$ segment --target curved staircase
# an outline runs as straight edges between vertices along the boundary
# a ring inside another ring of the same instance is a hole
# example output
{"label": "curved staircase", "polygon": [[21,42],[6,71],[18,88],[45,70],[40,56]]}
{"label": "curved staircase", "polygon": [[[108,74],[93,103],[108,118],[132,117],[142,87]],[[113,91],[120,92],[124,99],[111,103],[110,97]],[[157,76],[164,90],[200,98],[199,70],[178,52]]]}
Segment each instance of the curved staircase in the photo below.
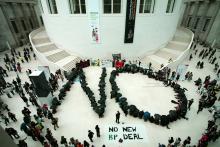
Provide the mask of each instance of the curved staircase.
{"label": "curved staircase", "polygon": [[[170,59],[174,62],[178,61],[181,57],[185,57],[184,54],[186,55],[188,50],[189,50],[193,40],[194,35],[193,34],[190,30],[183,28],[178,28],[172,40],[167,43],[164,47],[154,52],[153,54],[145,56],[141,59],[142,64],[148,65],[150,61],[154,70],[157,70],[161,68],[161,63],[165,66],[172,64],[173,63],[169,63],[169,59]],[[71,54],[65,50],[57,47],[53,42],[51,42],[44,28],[41,28],[34,31],[29,35],[30,41],[35,52],[43,58],[46,58],[45,62],[53,63],[53,64],[62,69],[66,71],[69,71],[76,66],[74,65],[81,60],[81,58],[75,55]]]}

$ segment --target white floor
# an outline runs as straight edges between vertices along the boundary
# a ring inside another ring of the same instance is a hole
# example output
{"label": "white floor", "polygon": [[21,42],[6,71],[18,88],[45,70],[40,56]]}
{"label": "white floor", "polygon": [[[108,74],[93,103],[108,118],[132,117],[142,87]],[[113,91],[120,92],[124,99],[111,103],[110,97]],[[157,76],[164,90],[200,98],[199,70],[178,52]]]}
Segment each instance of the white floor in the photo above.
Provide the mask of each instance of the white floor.
{"label": "white floor", "polygon": [[[182,119],[174,122],[169,125],[170,129],[163,127],[135,118],[129,116],[125,117],[123,113],[114,99],[110,99],[110,90],[109,76],[112,69],[108,67],[107,72],[108,74],[106,80],[107,84],[106,93],[108,96],[106,103],[107,107],[103,118],[99,119],[97,115],[91,108],[87,95],[81,89],[80,83],[76,82],[68,93],[66,97],[55,116],[59,118],[59,124],[60,128],[56,131],[54,131],[50,122],[46,118],[44,124],[46,127],[50,127],[55,138],[60,142],[60,136],[64,136],[69,140],[70,136],[75,138],[80,140],[78,141],[88,140],[87,133],[89,129],[95,132],[95,125],[100,125],[101,133],[101,138],[94,138],[94,143],[95,147],[101,147],[104,143],[107,147],[111,146],[118,147],[116,146],[125,147],[157,147],[159,143],[167,144],[168,137],[172,136],[175,138],[180,136],[183,141],[187,136],[191,136],[192,140],[191,145],[195,145],[203,133],[207,126],[207,121],[211,118],[211,114],[205,109],[197,115],[196,112],[198,108],[198,104],[199,96],[196,92],[197,88],[192,82],[184,81],[178,82],[183,86],[189,90],[186,93],[188,99],[194,98],[194,102],[190,111],[187,112],[187,116],[189,120]],[[168,114],[169,110],[175,108],[174,104],[170,102],[174,97],[174,93],[172,89],[168,87],[163,87],[162,83],[148,78],[140,74],[120,74],[116,81],[121,90],[123,96],[127,97],[129,104],[135,104],[139,109],[148,110],[152,114],[156,113],[163,114]],[[147,131],[147,143],[123,144],[111,144],[104,139],[103,130],[106,125],[115,124],[115,114],[118,109],[121,113],[121,121],[127,124],[141,124],[145,126]],[[23,139],[26,135],[20,131],[20,125],[23,120],[23,117],[21,111],[25,105],[17,94],[12,98],[10,99],[5,95],[2,97],[3,101],[9,105],[11,112],[16,113],[18,119],[18,123],[11,122],[9,126],[17,129]],[[216,77],[213,71],[214,66],[205,62],[204,69],[196,69],[195,66],[198,60],[196,57],[190,63],[187,58],[184,63],[189,64],[188,70],[193,72],[193,80],[196,80],[200,76],[203,80],[206,75],[211,75],[212,79]],[[101,72],[101,67],[90,67],[85,69],[86,77],[90,88],[94,91],[96,98],[99,99],[98,86],[99,79]],[[26,63],[22,64],[22,73],[18,75],[21,77],[23,83],[28,80],[28,78],[25,72],[28,68],[35,70],[40,63],[39,61],[33,61],[32,59],[31,63]],[[34,142],[29,136],[27,142],[30,147],[38,147],[42,145],[38,142]],[[5,79],[10,82],[16,77],[16,72],[10,72],[9,77]],[[214,143],[210,143],[209,147],[219,147],[220,143],[220,139]],[[32,115],[36,113],[35,106],[29,107],[32,112]],[[0,63],[3,64],[2,54],[0,56]],[[63,83],[60,80],[60,88]],[[0,124],[5,127],[3,123]]]}

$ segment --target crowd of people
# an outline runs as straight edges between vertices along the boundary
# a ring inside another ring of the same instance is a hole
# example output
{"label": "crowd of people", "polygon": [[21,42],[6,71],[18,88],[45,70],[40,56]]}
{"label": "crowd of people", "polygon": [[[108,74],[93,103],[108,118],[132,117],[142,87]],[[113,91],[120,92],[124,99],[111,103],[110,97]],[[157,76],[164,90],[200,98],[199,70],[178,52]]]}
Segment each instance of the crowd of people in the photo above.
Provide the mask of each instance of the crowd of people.
{"label": "crowd of people", "polygon": [[[213,115],[213,119],[208,121],[208,126],[206,130],[204,132],[196,145],[191,145],[193,147],[207,147],[209,142],[215,142],[220,136],[220,130],[218,130],[218,125],[216,121],[219,117],[220,112],[216,110],[214,105],[217,99],[217,95],[220,89],[219,90],[220,85],[218,84],[217,79],[212,79],[211,81],[211,76],[207,75],[203,81],[201,78],[199,78],[193,82],[198,87],[197,92],[202,96],[199,100],[199,102],[197,114],[205,108],[209,108],[214,107],[211,111],[216,111]],[[214,64],[214,70],[212,70],[216,73],[216,77],[218,77],[219,79],[220,69],[218,63],[218,59],[216,54],[216,50],[211,47],[203,46],[207,48],[205,49],[204,49],[198,54],[198,58],[201,60],[197,62],[196,67],[197,69],[201,69],[204,68],[204,60],[206,59],[210,62],[208,63]],[[191,136],[187,136],[189,137],[181,143],[181,138],[178,137],[174,142],[174,137],[170,137],[167,145],[161,144],[159,142],[159,147],[180,147],[178,146],[184,147],[188,145],[186,144],[190,145],[191,140]],[[193,60],[193,56],[197,56],[198,49],[196,48],[198,44],[198,40],[197,39],[191,47],[191,52],[195,52],[191,54],[190,53],[189,61]],[[193,99],[189,100],[188,101],[188,109],[190,109],[190,107],[194,101]],[[191,72],[187,72],[184,79],[188,79]],[[175,76],[175,73],[172,73],[171,78],[173,80]],[[191,77],[189,81],[193,80],[192,79]]]}
{"label": "crowd of people", "polygon": [[[0,114],[1,122],[5,124],[5,132],[13,139],[18,140],[18,147],[28,147],[26,140],[29,135],[34,141],[38,141],[45,147],[58,147],[59,145],[57,140],[52,134],[49,128],[46,128],[44,124],[45,119],[51,120],[51,124],[55,130],[59,128],[59,121],[57,117],[54,117],[54,113],[56,113],[56,109],[54,107],[60,104],[63,97],[59,94],[59,100],[55,97],[53,98],[52,105],[49,109],[47,104],[41,106],[32,84],[27,81],[22,81],[19,75],[22,71],[22,64],[30,62],[32,59],[32,57],[36,60],[36,56],[33,51],[31,47],[25,47],[23,50],[23,56],[20,51],[12,49],[10,55],[6,53],[4,57],[5,68],[1,66],[0,69],[1,84],[0,85],[0,96],[6,94],[8,98],[13,98],[14,95],[18,95],[25,104],[26,105],[21,112],[23,115],[23,121],[20,126],[20,130],[24,132],[28,136],[22,140],[18,132],[15,128],[11,127],[7,127],[9,123],[18,122],[15,114],[11,112],[7,104],[0,99]],[[58,70],[53,74],[51,73],[48,85],[51,87],[51,93],[55,92],[59,87],[58,80],[64,81],[64,77],[60,70]],[[78,147],[83,147],[83,144],[79,140],[72,137],[67,145]],[[13,79],[11,83],[5,81],[5,77],[8,77],[8,72],[15,72],[17,76]],[[36,109],[37,113],[33,115],[29,108],[31,103]],[[62,135],[60,144],[65,144],[64,138],[65,139]],[[28,77],[32,72],[29,68],[26,72]],[[90,144],[85,140],[84,143],[87,143],[87,147]],[[46,134],[44,133],[46,129]]]}
{"label": "crowd of people", "polygon": [[[4,57],[5,67],[0,66],[0,95],[6,94],[8,98],[13,98],[14,95],[18,95],[25,104],[26,105],[21,112],[23,115],[23,120],[20,126],[21,131],[25,133],[27,137],[22,140],[19,133],[14,127],[8,127],[9,123],[17,122],[17,116],[12,112],[10,110],[7,104],[0,100],[0,117],[5,126],[5,132],[13,139],[18,139],[18,147],[26,147],[28,146],[25,140],[30,136],[34,141],[38,141],[45,147],[57,147],[61,144],[65,146],[85,147],[89,147],[90,143],[85,140],[81,142],[73,137],[70,138],[68,142],[65,136],[61,136],[60,143],[57,140],[53,135],[50,129],[46,127],[45,120],[49,120],[54,129],[55,130],[59,129],[59,118],[55,117],[57,107],[61,104],[74,81],[78,75],[81,75],[81,81],[82,87],[87,94],[90,100],[94,111],[98,113],[99,117],[104,117],[106,95],[104,91],[105,83],[104,79],[106,76],[106,69],[103,70],[99,85],[101,98],[98,104],[95,100],[91,90],[89,90],[81,69],[90,66],[90,60],[82,60],[76,64],[76,69],[73,69],[71,73],[65,74],[67,81],[61,89],[59,85],[59,80],[63,82],[65,80],[61,70],[57,70],[54,74],[50,73],[49,85],[51,88],[51,94],[59,90],[58,95],[53,97],[52,103],[51,107],[45,104],[41,105],[34,90],[34,86],[28,81],[22,81],[19,74],[23,72],[22,64],[30,62],[33,57],[36,61],[36,56],[31,47],[25,47],[23,50],[23,54],[19,51],[12,49],[10,55],[6,53]],[[110,82],[112,85],[111,98],[114,98],[126,116],[129,114],[134,117],[140,118],[158,125],[165,126],[169,129],[168,124],[180,118],[188,119],[186,116],[187,110],[190,110],[191,105],[194,103],[194,99],[187,100],[185,93],[186,89],[177,84],[180,78],[180,73],[173,71],[169,68],[163,68],[163,70],[153,71],[151,67],[153,65],[149,62],[149,68],[145,69],[141,67],[141,62],[137,62],[137,65],[127,64],[125,60],[118,60],[113,62],[116,69],[111,72]],[[129,105],[126,98],[122,96],[116,83],[115,79],[119,74],[124,72],[133,73],[133,74],[139,72],[151,78],[162,81],[164,85],[172,87],[176,93],[176,100],[172,100],[171,102],[177,105],[174,110],[170,110],[168,115],[163,115],[158,114],[152,115],[147,111],[140,110],[134,105]],[[203,81],[200,77],[195,81],[195,84],[198,88],[198,93],[202,96],[200,97],[197,114],[204,109],[213,107],[217,99],[217,93],[220,89],[220,85],[218,84],[216,79],[211,79],[208,74]],[[204,60],[206,59],[215,66],[213,70],[219,78],[220,71],[216,50],[211,47],[198,51],[196,42],[192,47],[192,53],[189,58],[190,62],[199,52],[198,57],[201,59],[195,67],[200,69],[204,68]],[[209,142],[215,140],[220,137],[220,132],[216,123],[217,117],[213,117],[213,120],[208,121],[208,127],[198,142],[197,147],[206,147]],[[168,141],[168,147],[172,147],[185,146],[191,144],[191,136],[182,141],[180,137],[175,139],[172,136]],[[4,80],[8,75],[9,72],[16,72],[17,76],[11,83]],[[185,80],[189,81],[193,80],[193,73],[189,70],[185,75]],[[90,129],[88,132],[88,138],[92,144],[94,138],[94,134]],[[96,124],[95,129],[97,138],[100,138],[100,128]],[[120,123],[120,113],[119,110],[116,114],[116,123]],[[36,109],[36,115],[29,108],[32,104]],[[32,72],[29,68],[26,72],[28,77]],[[160,144],[158,145],[162,147],[166,145]]]}
{"label": "crowd of people", "polygon": [[[111,73],[110,80],[111,85],[112,89],[111,94],[111,98],[115,98],[116,102],[118,102],[119,105],[122,110],[125,114],[126,117],[128,113],[129,114],[134,117],[137,117],[141,119],[144,119],[144,121],[148,121],[152,123],[154,123],[158,125],[165,126],[169,129],[168,124],[171,122],[175,121],[180,118],[189,119],[185,117],[187,110],[187,104],[188,102],[186,97],[184,93],[186,89],[180,86],[175,80],[171,80],[170,78],[166,79],[166,73],[167,69],[160,70],[157,72],[153,72],[153,70],[151,69],[147,69],[140,67],[136,65],[132,65],[126,64],[125,66],[112,71]],[[134,105],[129,105],[127,101],[127,98],[123,97],[119,90],[120,90],[115,80],[117,76],[121,73],[127,73],[125,72],[132,73],[137,73],[139,72],[149,77],[163,82],[165,86],[169,86],[172,87],[177,94],[176,97],[176,101],[172,100],[171,102],[177,105],[174,110],[170,110],[168,115],[164,115],[156,114],[152,115],[149,111],[140,110]]]}

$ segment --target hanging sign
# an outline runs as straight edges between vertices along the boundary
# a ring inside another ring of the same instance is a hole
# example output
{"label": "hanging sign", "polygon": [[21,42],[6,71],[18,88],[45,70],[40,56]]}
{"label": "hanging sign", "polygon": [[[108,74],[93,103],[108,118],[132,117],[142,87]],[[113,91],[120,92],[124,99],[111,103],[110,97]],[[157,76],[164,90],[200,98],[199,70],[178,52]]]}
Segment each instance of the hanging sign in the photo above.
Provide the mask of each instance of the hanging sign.
{"label": "hanging sign", "polygon": [[89,34],[91,39],[91,43],[95,43],[96,44],[100,43],[100,33],[99,18],[99,0],[88,0],[88,12],[89,28]]}
{"label": "hanging sign", "polygon": [[137,4],[137,0],[127,0],[127,4],[126,17],[125,30],[125,34],[124,43],[133,43],[134,33],[135,24],[136,10]]}

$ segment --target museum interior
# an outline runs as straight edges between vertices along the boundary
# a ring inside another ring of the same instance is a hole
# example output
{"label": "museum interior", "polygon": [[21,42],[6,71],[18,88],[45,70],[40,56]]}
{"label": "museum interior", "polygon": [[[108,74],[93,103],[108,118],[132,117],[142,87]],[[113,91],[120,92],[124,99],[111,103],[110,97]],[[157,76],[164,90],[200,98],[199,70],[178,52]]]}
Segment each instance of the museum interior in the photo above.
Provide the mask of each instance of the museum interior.
{"label": "museum interior", "polygon": [[220,0],[0,0],[0,147],[124,147],[220,147]]}

